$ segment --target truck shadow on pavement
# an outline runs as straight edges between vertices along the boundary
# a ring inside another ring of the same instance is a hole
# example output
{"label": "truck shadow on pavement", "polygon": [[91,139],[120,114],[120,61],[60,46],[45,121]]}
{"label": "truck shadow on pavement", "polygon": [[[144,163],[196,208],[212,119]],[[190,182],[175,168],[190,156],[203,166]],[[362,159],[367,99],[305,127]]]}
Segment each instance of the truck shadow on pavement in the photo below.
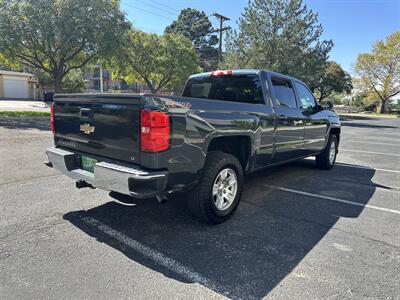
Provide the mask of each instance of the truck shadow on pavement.
{"label": "truck shadow on pavement", "polygon": [[315,169],[312,161],[305,160],[255,173],[248,177],[241,203],[234,217],[223,224],[212,226],[199,222],[188,213],[183,195],[174,196],[165,204],[158,204],[156,200],[141,200],[119,199],[135,205],[127,206],[120,203],[110,202],[86,211],[76,211],[65,214],[64,218],[87,234],[123,253],[132,260],[176,280],[190,284],[190,281],[151,260],[125,243],[96,226],[86,223],[85,219],[92,218],[111,228],[125,237],[138,242],[176,261],[206,278],[214,291],[231,298],[252,299],[259,299],[267,295],[287,276],[302,283],[296,266],[321,240],[340,218],[357,218],[363,209],[362,206],[346,204],[279,189],[284,188],[333,197],[366,204],[372,196],[376,188],[372,181],[375,171],[371,169],[361,169],[337,166],[332,171],[323,171]]}

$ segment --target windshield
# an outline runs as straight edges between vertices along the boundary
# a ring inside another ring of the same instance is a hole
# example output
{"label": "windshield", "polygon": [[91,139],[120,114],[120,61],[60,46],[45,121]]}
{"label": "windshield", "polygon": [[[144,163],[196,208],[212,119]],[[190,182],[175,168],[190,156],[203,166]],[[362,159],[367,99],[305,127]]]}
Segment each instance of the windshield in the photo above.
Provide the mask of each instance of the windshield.
{"label": "windshield", "polygon": [[255,75],[235,75],[231,76],[222,76],[200,77],[189,79],[182,96],[187,97],[214,99],[227,101],[264,104],[264,101],[259,76]]}

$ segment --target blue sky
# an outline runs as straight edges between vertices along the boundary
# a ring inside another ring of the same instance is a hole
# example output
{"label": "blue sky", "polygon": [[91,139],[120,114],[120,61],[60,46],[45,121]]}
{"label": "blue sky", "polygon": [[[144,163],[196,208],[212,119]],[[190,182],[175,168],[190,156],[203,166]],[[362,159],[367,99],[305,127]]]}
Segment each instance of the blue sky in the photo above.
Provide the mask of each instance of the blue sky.
{"label": "blue sky", "polygon": [[[337,61],[346,70],[351,72],[358,53],[369,52],[373,43],[384,38],[396,30],[400,30],[400,0],[303,0],[313,11],[318,13],[319,19],[324,29],[323,39],[333,39],[335,45],[330,54],[330,59]],[[121,7],[126,13],[129,20],[133,22],[134,26],[144,31],[157,33],[161,34],[166,26],[176,19],[181,9],[191,7],[204,11],[208,15],[217,12],[230,18],[226,24],[232,27],[236,27],[236,22],[247,4],[247,0],[173,0],[166,1],[160,0],[151,1],[147,0],[121,0]],[[210,19],[216,27],[217,25],[215,18],[211,16]]]}

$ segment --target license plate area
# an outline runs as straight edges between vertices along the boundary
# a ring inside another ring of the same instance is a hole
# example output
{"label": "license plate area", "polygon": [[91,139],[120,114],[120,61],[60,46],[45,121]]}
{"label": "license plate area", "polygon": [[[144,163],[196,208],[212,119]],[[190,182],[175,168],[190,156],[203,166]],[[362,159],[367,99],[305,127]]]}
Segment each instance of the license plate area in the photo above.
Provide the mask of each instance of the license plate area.
{"label": "license plate area", "polygon": [[81,156],[81,165],[82,169],[92,173],[94,173],[94,164],[98,161],[94,159],[86,156]]}

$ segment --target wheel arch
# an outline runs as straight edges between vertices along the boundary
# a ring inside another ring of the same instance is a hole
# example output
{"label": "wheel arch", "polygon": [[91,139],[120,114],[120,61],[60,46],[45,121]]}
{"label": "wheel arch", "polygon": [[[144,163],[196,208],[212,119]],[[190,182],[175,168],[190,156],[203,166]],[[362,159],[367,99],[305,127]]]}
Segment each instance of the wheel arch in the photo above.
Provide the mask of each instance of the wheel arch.
{"label": "wheel arch", "polygon": [[334,134],[336,136],[338,144],[339,144],[340,140],[341,128],[339,127],[332,127],[329,132],[330,134]]}
{"label": "wheel arch", "polygon": [[220,136],[212,138],[208,144],[207,153],[214,151],[219,151],[231,154],[235,156],[240,162],[245,172],[250,166],[249,162],[252,156],[252,141],[250,136],[246,135],[230,135],[228,136]]}

